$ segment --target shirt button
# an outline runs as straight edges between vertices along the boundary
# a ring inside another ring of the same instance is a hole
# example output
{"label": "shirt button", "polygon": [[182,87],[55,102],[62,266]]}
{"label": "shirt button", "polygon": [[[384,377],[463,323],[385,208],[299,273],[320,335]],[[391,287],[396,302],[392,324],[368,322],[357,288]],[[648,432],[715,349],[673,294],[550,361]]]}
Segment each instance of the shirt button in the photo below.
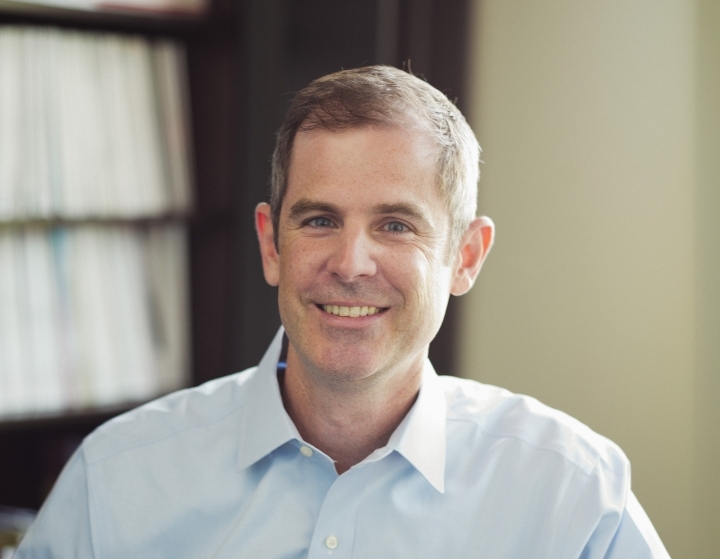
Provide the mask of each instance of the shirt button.
{"label": "shirt button", "polygon": [[338,546],[338,541],[336,537],[332,535],[329,535],[325,540],[325,545],[330,549],[334,549]]}
{"label": "shirt button", "polygon": [[304,445],[300,447],[300,451],[304,456],[308,457],[312,456],[313,452],[313,450],[307,446],[304,446]]}

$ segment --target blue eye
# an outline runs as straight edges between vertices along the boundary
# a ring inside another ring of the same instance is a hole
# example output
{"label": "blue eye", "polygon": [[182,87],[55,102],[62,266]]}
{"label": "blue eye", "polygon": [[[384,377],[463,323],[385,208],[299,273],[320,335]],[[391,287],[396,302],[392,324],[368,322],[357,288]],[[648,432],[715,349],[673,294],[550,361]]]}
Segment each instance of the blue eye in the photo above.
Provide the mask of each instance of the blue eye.
{"label": "blue eye", "polygon": [[394,233],[403,233],[409,231],[409,228],[404,223],[396,221],[391,221],[383,226],[383,229],[389,232]]}
{"label": "blue eye", "polygon": [[332,221],[327,218],[323,217],[317,217],[308,221],[308,224],[313,227],[323,228],[326,227],[332,227],[333,225]]}

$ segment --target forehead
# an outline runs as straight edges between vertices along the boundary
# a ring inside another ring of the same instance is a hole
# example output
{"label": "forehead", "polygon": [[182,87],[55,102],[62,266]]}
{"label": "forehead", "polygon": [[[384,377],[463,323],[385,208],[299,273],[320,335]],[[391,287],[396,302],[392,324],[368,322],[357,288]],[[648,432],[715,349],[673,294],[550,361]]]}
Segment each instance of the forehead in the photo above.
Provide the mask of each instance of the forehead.
{"label": "forehead", "polygon": [[319,130],[299,132],[293,144],[288,175],[288,184],[283,207],[287,207],[287,201],[300,198],[324,198],[333,203],[341,202],[359,204],[410,198],[415,201],[434,206],[440,202],[437,156],[438,151],[433,141],[420,131],[395,127],[382,128],[366,126],[338,132]]}

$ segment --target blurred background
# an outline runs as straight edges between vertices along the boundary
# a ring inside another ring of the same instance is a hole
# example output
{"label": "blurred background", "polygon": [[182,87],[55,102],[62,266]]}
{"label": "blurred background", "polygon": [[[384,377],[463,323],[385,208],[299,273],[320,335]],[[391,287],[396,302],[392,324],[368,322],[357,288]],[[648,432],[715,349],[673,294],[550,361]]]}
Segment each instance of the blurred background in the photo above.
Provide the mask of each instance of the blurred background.
{"label": "blurred background", "polygon": [[497,224],[497,243],[475,288],[461,304],[460,374],[533,396],[576,417],[620,445],[632,462],[633,488],[673,557],[720,557],[720,235],[720,3],[697,1],[575,3],[561,1],[534,3],[483,0],[473,6],[469,72],[470,119],[484,149],[479,207]]}
{"label": "blurred background", "polygon": [[[176,385],[194,385],[256,364],[279,325],[274,290],[264,284],[253,228],[252,208],[268,196],[269,161],[276,131],[293,92],[325,73],[375,62],[409,68],[446,93],[467,116],[483,147],[480,211],[495,220],[498,239],[474,290],[451,303],[443,327],[430,352],[440,374],[456,374],[531,395],[576,417],[620,445],[633,463],[633,488],[674,559],[720,557],[720,139],[720,4],[713,0],[677,0],[587,3],[558,0],[543,3],[508,0],[244,0],[153,0],[116,3],[0,0],[0,74],[8,82],[13,32],[81,34],[103,41],[119,37],[146,44],[149,94],[176,109],[146,113],[158,126],[158,172],[170,201],[123,212],[111,205],[79,214],[64,207],[43,213],[2,212],[3,186],[25,193],[27,183],[13,184],[0,168],[0,236],[30,244],[28,229],[53,237],[92,228],[91,241],[120,227],[123,238],[137,235],[138,268],[153,280],[138,288],[138,298],[156,297],[160,303],[146,312],[154,346],[145,357],[160,381],[138,376],[135,391],[112,384],[122,372],[107,371],[85,382],[104,388],[82,398],[56,399],[56,406],[0,409],[0,506],[38,508],[63,464],[85,434],[110,417]],[[11,320],[0,321],[0,386],[15,373],[2,354],[15,332]],[[159,346],[155,314],[170,324],[186,324]],[[15,112],[7,94],[0,96],[0,128]],[[118,137],[117,124],[107,126],[106,143],[133,144]],[[0,130],[0,163],[15,144]],[[186,276],[167,298],[168,277]],[[174,254],[159,271],[148,264]],[[98,66],[112,69],[113,59],[104,56]],[[12,290],[0,284],[0,300]],[[80,334],[75,353],[85,351]],[[132,73],[119,82],[136,83]]]}

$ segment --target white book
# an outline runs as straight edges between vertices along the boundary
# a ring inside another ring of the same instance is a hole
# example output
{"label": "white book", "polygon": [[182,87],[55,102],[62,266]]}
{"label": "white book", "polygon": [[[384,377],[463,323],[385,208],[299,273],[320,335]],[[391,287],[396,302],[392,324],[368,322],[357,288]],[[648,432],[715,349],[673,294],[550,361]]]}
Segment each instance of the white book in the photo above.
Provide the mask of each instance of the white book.
{"label": "white book", "polygon": [[90,137],[96,138],[95,155],[91,160],[87,162],[91,169],[92,183],[91,194],[89,198],[93,201],[87,215],[113,216],[114,212],[108,193],[107,179],[108,159],[109,148],[108,143],[108,136],[106,132],[106,118],[100,83],[100,66],[105,62],[101,59],[97,45],[102,40],[102,36],[92,35],[85,35],[86,55],[90,64],[89,90],[93,103],[94,114],[86,123]]}
{"label": "white book", "polygon": [[132,78],[128,75],[124,53],[124,39],[116,35],[108,34],[96,42],[99,58],[104,62],[98,66],[98,84],[102,92],[103,110],[103,131],[107,148],[106,166],[103,187],[106,191],[105,195],[114,215],[128,218],[133,215],[131,194],[134,189],[133,185],[138,181],[138,172],[134,159],[133,131],[132,126],[132,109],[128,96],[124,94],[127,80]]}
{"label": "white book", "polygon": [[154,45],[153,50],[155,73],[155,79],[162,130],[169,189],[168,196],[170,210],[174,212],[185,212],[189,210],[191,203],[192,152],[191,147],[191,121],[189,113],[189,88],[186,71],[186,54],[184,48],[178,43],[167,40],[158,40]]}
{"label": "white book", "polygon": [[[0,417],[7,412],[9,404],[8,380],[9,358],[8,351],[9,337],[7,332],[8,328],[6,324],[7,313],[0,312]],[[8,308],[9,302],[9,296],[6,286],[7,282],[6,277],[9,265],[5,253],[5,249],[7,233],[0,229],[0,270],[5,270],[5,274],[0,273],[0,309],[4,309]]]}
{"label": "white book", "polygon": [[51,217],[63,216],[63,180],[62,143],[63,139],[61,131],[62,119],[62,108],[58,85],[61,78],[61,73],[63,68],[61,59],[63,52],[60,44],[64,38],[62,30],[50,28],[42,31],[46,42],[46,61],[44,85],[46,89],[47,114],[46,118],[47,122],[48,165],[49,195],[51,202]]}
{"label": "white book", "polygon": [[140,215],[142,205],[140,196],[143,170],[137,159],[137,143],[133,97],[127,93],[134,78],[134,71],[128,57],[127,37],[116,36],[105,42],[105,54],[110,62],[103,69],[102,83],[108,90],[106,97],[109,105],[107,113],[108,121],[110,125],[106,131],[108,135],[116,171],[114,186],[120,186],[117,195],[120,202],[116,209],[121,216],[134,217]]}
{"label": "white book", "polygon": [[52,253],[49,238],[46,232],[39,229],[30,230],[23,236],[26,267],[24,281],[27,286],[28,302],[27,308],[30,336],[29,353],[27,357],[32,380],[31,386],[34,397],[33,407],[34,411],[55,411],[61,409],[65,404],[61,382],[59,341],[56,329],[58,305]]}
{"label": "white book", "polygon": [[118,249],[115,239],[118,234],[117,227],[104,228],[92,227],[95,242],[99,249],[96,255],[96,265],[101,279],[101,289],[98,290],[107,339],[108,354],[102,358],[106,361],[94,370],[94,384],[97,388],[95,404],[106,405],[126,400],[125,389],[128,364],[132,359],[125,346],[124,339],[127,335],[120,315],[123,311],[124,299],[119,292],[119,287],[122,283],[123,270],[115,265],[118,255]]}
{"label": "white book", "polygon": [[67,217],[84,218],[109,214],[103,208],[102,198],[98,184],[102,183],[105,154],[108,152],[104,142],[105,138],[102,129],[103,117],[101,93],[97,78],[99,61],[93,46],[93,36],[86,33],[67,32],[61,42],[63,72],[59,90],[62,114],[61,119],[63,178],[64,195],[67,203],[63,211]]}
{"label": "white book", "polygon": [[79,80],[79,39],[77,33],[65,33],[56,46],[59,54],[54,71],[54,80],[56,84],[55,97],[59,113],[57,118],[59,143],[58,144],[61,174],[59,182],[61,195],[59,201],[58,213],[66,218],[78,217],[81,212],[77,200],[80,196],[79,187],[82,175],[82,170],[78,163],[77,151],[80,147],[81,141],[78,129],[74,122],[76,117],[74,113],[75,108],[76,86]]}
{"label": "white book", "polygon": [[22,173],[21,167],[22,139],[22,99],[21,94],[23,75],[23,60],[22,38],[23,28],[19,26],[0,26],[0,220],[15,219],[19,215],[17,197],[21,194],[19,184]]}
{"label": "white book", "polygon": [[145,247],[145,258],[151,307],[156,316],[157,332],[155,339],[155,354],[160,392],[167,393],[186,386],[189,382],[190,352],[188,293],[188,269],[185,227],[178,225],[168,226],[154,227],[149,231]]}
{"label": "white book", "polygon": [[35,118],[38,110],[38,94],[35,81],[36,73],[35,63],[36,53],[36,31],[32,28],[24,28],[21,37],[22,78],[20,84],[22,95],[21,115],[22,123],[19,140],[21,148],[21,171],[20,180],[17,187],[20,217],[33,217],[37,215],[37,204],[39,197],[39,187],[38,159],[39,137],[38,123],[39,119]]}
{"label": "white book", "polygon": [[22,28],[11,26],[1,26],[0,31],[0,220],[8,220],[17,217],[19,213],[16,198],[19,193],[21,140],[21,122],[22,105],[21,92],[22,70]]}
{"label": "white book", "polygon": [[103,261],[106,257],[107,243],[102,243],[104,231],[94,226],[84,226],[73,229],[70,241],[71,250],[70,283],[72,287],[72,304],[77,334],[78,348],[78,361],[77,388],[80,406],[87,406],[112,402],[117,391],[116,384],[119,380],[115,370],[114,336],[111,330],[112,320],[105,305],[106,279],[107,274],[103,273]]}
{"label": "white book", "polygon": [[18,217],[25,218],[33,214],[29,202],[36,196],[32,189],[35,183],[34,170],[34,150],[35,146],[32,119],[34,108],[34,95],[28,95],[28,90],[32,87],[31,80],[32,74],[29,70],[32,63],[32,45],[31,40],[32,28],[22,28],[20,52],[21,60],[20,88],[22,97],[20,108],[21,127],[19,131],[18,141],[20,146],[20,170],[19,181],[15,184]]}
{"label": "white book", "polygon": [[139,183],[135,185],[138,189],[134,192],[137,202],[137,215],[151,215],[164,212],[168,206],[166,195],[167,189],[165,185],[166,177],[162,162],[162,153],[158,112],[155,102],[151,53],[148,41],[139,37],[126,38],[126,57],[130,77],[126,84],[126,93],[131,100],[134,137],[134,149],[135,159],[139,172]]}
{"label": "white book", "polygon": [[72,266],[72,236],[67,227],[55,227],[50,230],[49,234],[54,270],[53,276],[56,282],[55,289],[58,305],[55,325],[58,341],[58,367],[63,401],[71,408],[80,406],[82,401],[80,370],[80,346],[78,338],[78,312],[74,305],[71,270]]}
{"label": "white book", "polygon": [[0,414],[5,415],[19,412],[22,407],[22,388],[21,384],[22,366],[22,342],[19,324],[19,311],[18,307],[16,251],[14,245],[14,235],[5,230],[0,230],[0,291],[0,346]]}
{"label": "white book", "polygon": [[85,212],[85,216],[110,216],[114,214],[107,192],[107,162],[109,150],[103,99],[103,91],[100,85],[100,66],[105,62],[101,59],[97,45],[103,36],[85,33],[83,37],[83,62],[87,64],[84,88],[88,105],[79,105],[76,110],[84,113],[83,125],[84,151],[77,153],[78,157],[83,158],[87,174],[87,182],[85,186],[85,199],[88,203]]}
{"label": "white book", "polygon": [[113,248],[107,252],[112,255],[111,270],[116,279],[115,288],[111,294],[114,305],[114,317],[120,334],[117,338],[118,349],[124,357],[123,361],[121,396],[126,400],[142,400],[155,396],[158,392],[157,376],[153,350],[153,329],[142,249],[142,240],[143,232],[126,228],[113,230],[110,239]]}
{"label": "white book", "polygon": [[35,398],[33,373],[29,357],[32,345],[30,322],[28,316],[29,296],[26,282],[27,272],[27,261],[24,244],[25,231],[10,235],[10,245],[11,261],[7,275],[11,283],[9,292],[13,294],[13,299],[10,304],[7,312],[10,317],[10,327],[15,331],[10,333],[11,343],[14,347],[13,353],[18,352],[13,359],[14,363],[10,370],[11,374],[10,383],[10,392],[13,396],[12,410],[17,413],[27,413],[34,409]]}
{"label": "white book", "polygon": [[22,86],[23,106],[22,119],[23,171],[20,184],[24,210],[21,214],[30,217],[48,217],[52,212],[52,203],[50,187],[49,120],[51,85],[48,80],[51,60],[49,57],[52,47],[49,34],[33,28],[26,28],[23,34],[23,77]]}

